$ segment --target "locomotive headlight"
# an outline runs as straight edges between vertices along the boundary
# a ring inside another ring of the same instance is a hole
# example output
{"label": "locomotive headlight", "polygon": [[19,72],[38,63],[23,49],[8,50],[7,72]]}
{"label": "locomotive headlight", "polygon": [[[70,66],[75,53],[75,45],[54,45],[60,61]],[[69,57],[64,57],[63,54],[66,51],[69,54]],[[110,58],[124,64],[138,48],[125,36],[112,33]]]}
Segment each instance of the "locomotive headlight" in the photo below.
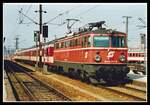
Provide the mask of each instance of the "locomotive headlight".
{"label": "locomotive headlight", "polygon": [[95,56],[95,61],[98,62],[102,61],[101,60],[101,57],[98,55]]}
{"label": "locomotive headlight", "polygon": [[121,62],[125,62],[126,58],[125,59],[125,55],[120,55],[119,59]]}

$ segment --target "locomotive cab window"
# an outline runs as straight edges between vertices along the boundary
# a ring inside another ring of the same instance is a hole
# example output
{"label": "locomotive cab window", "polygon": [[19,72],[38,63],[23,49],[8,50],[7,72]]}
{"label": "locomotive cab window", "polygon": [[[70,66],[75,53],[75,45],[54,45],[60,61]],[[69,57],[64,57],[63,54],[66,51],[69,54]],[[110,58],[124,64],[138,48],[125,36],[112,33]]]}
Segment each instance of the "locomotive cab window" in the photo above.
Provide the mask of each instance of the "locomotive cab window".
{"label": "locomotive cab window", "polygon": [[111,37],[112,47],[125,47],[125,40],[124,36],[113,36]]}
{"label": "locomotive cab window", "polygon": [[94,36],[94,38],[93,43],[94,47],[109,47],[109,36]]}

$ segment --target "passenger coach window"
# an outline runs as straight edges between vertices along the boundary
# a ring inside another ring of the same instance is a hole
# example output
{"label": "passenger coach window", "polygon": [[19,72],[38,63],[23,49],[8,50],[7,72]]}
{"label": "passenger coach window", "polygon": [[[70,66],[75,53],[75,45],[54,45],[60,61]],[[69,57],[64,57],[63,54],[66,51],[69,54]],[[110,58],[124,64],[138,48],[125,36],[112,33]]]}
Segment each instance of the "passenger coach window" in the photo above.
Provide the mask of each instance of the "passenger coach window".
{"label": "passenger coach window", "polygon": [[89,36],[85,36],[87,37],[83,37],[82,40],[82,47],[90,47],[91,45],[91,37]]}
{"label": "passenger coach window", "polygon": [[61,48],[64,48],[64,42],[61,43]]}
{"label": "passenger coach window", "polygon": [[65,44],[65,48],[66,48],[70,45],[70,41],[66,41]]}
{"label": "passenger coach window", "polygon": [[60,48],[59,47],[59,43],[56,43],[55,46],[56,49]]}
{"label": "passenger coach window", "polygon": [[94,47],[109,47],[109,36],[94,36],[94,41],[93,39],[94,42],[93,43]]}

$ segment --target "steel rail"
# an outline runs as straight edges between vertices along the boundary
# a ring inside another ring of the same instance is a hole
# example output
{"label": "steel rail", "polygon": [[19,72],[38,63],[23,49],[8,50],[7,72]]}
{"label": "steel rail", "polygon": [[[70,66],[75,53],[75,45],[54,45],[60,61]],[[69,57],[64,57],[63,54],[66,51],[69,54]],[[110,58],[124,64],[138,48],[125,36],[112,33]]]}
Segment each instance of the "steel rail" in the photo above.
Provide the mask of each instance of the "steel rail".
{"label": "steel rail", "polygon": [[54,92],[58,95],[62,97],[62,95],[64,99],[70,101],[72,101],[72,99],[71,99],[62,93],[62,92],[55,88],[49,85],[43,81],[40,80],[33,76],[29,73],[25,71],[24,72],[32,78],[39,82],[40,84],[46,87],[51,90],[53,90],[53,92]]}
{"label": "steel rail", "polygon": [[[20,65],[16,64],[15,67],[16,67],[20,70],[22,71],[33,79],[39,83],[43,86],[49,89],[50,90],[51,90],[60,97],[62,97],[64,100],[71,101],[73,100],[71,99],[65,95],[60,91],[53,87],[49,85],[43,81],[40,80],[34,76],[33,76],[22,68]],[[27,90],[30,90],[24,85],[22,86],[26,87]],[[22,82],[22,84],[23,84],[23,83]],[[31,92],[30,91],[30,93],[31,93]]]}
{"label": "steel rail", "polygon": [[138,87],[135,85],[134,84],[132,85],[127,84],[127,85],[122,86],[121,84],[120,87],[126,88],[134,91],[146,93],[146,88]]}
{"label": "steel rail", "polygon": [[[145,101],[145,98],[143,97],[138,96],[131,94],[128,93],[128,91],[124,92],[125,91],[119,91],[122,90],[118,88],[121,88],[117,86],[115,87],[105,87],[101,85],[98,85],[98,87],[105,89],[112,92],[116,93],[120,95],[121,95],[131,98],[129,97],[136,99],[136,100]],[[123,86],[122,88],[124,88]],[[128,87],[128,89],[129,89],[129,88]]]}
{"label": "steel rail", "polygon": [[[32,93],[24,84],[16,75],[14,71],[12,70],[13,69],[8,66],[9,68],[10,73],[11,71],[11,75],[12,73],[14,77],[18,82],[24,90],[27,95],[29,96],[30,100],[34,100],[32,101],[38,100],[36,98]],[[19,100],[20,100],[20,99],[19,98]]]}

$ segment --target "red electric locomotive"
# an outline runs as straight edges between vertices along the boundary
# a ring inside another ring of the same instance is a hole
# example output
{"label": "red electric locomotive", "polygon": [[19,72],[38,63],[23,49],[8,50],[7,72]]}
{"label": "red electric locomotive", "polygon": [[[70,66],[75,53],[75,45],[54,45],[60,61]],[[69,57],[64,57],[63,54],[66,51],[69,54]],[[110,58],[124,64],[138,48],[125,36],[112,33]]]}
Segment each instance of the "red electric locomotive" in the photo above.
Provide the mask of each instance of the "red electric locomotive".
{"label": "red electric locomotive", "polygon": [[[69,72],[70,74],[75,75],[84,79],[88,80],[93,78],[99,81],[99,83],[102,79],[105,81],[110,81],[114,79],[115,78],[124,78],[129,71],[129,69],[127,66],[127,52],[128,48],[127,47],[126,34],[121,32],[110,30],[105,30],[107,29],[101,27],[101,23],[103,22],[98,22],[94,23],[89,23],[89,28],[81,31],[77,34],[75,34],[71,36],[67,36],[63,38],[59,39],[55,42],[54,59],[54,64],[57,65],[58,69],[61,71]],[[93,30],[94,27],[97,27],[97,30]]]}
{"label": "red electric locomotive", "polygon": [[111,81],[117,79],[121,79],[126,77],[127,73],[129,73],[129,69],[127,66],[127,53],[128,49],[127,45],[126,34],[118,31],[116,31],[109,29],[102,28],[102,23],[103,25],[104,21],[100,21],[102,22],[89,23],[87,28],[79,28],[79,32],[75,33],[71,35],[68,35],[62,38],[60,38],[54,41],[54,50],[49,51],[49,47],[46,47],[47,51],[46,54],[46,58],[50,56],[49,55],[48,51],[54,53],[53,54],[53,63],[47,65],[52,69],[50,70],[56,70],[59,72],[63,72],[67,73],[76,77],[78,77],[84,80],[92,81],[105,82]]}

